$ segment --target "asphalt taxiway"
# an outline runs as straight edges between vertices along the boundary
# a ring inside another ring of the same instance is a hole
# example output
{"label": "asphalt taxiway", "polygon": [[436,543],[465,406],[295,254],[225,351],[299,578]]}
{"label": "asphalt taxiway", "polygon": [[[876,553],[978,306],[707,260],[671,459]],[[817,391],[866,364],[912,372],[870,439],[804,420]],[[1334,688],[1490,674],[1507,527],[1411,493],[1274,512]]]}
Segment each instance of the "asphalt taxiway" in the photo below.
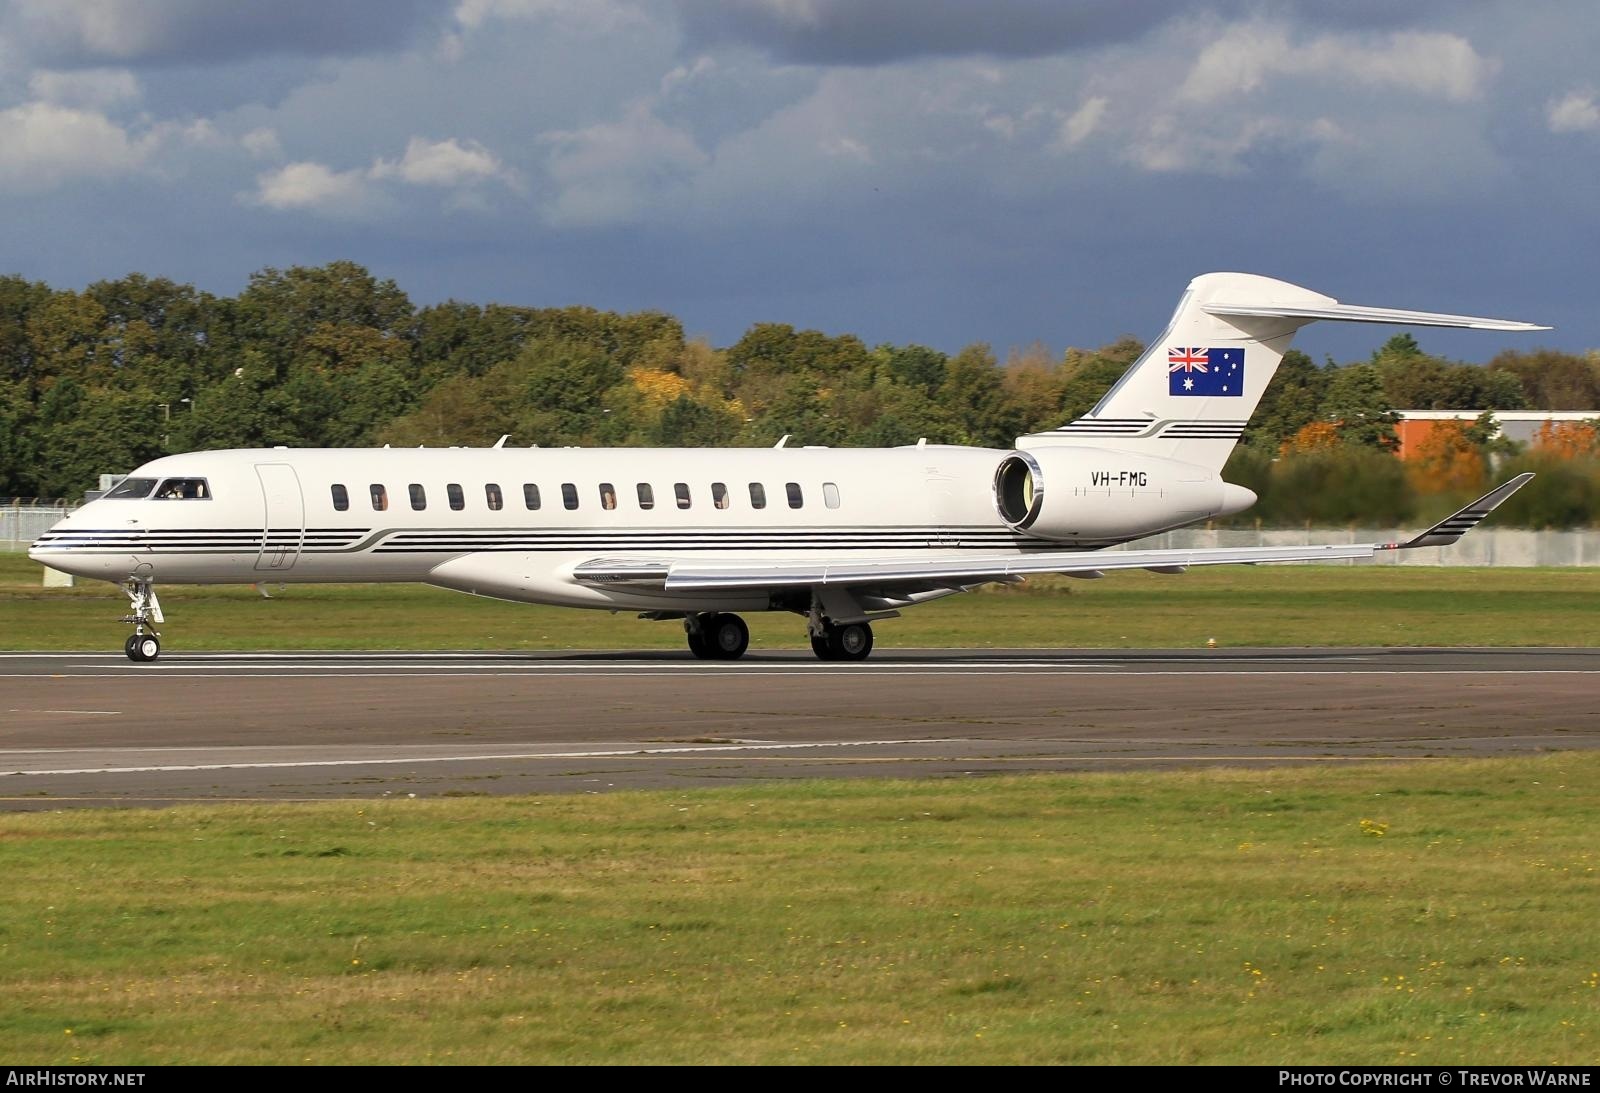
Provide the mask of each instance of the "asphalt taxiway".
{"label": "asphalt taxiway", "polygon": [[229,799],[305,799],[482,793],[600,792],[624,788],[690,786],[776,778],[853,776],[968,777],[1012,772],[1319,762],[1522,754],[1600,746],[1600,649],[1277,649],[1172,651],[995,650],[884,651],[862,664],[827,664],[801,653],[757,652],[736,663],[699,662],[682,653],[167,653],[153,664],[133,664],[117,653],[0,654],[0,808],[25,809]]}

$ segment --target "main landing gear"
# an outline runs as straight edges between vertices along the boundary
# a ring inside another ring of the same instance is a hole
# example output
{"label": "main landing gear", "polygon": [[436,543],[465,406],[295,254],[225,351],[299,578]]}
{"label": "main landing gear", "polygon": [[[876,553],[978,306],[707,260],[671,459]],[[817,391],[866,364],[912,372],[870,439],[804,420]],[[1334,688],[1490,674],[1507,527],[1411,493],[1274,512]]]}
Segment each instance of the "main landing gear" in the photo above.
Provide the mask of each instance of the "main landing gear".
{"label": "main landing gear", "polygon": [[164,619],[151,580],[144,578],[129,578],[124,585],[124,590],[130,599],[131,611],[119,621],[135,625],[134,633],[125,641],[124,650],[129,659],[136,662],[152,662],[159,656],[161,645],[153,624],[163,623]]}
{"label": "main landing gear", "polygon": [[[743,656],[749,645],[749,628],[739,616],[731,613],[712,612],[689,615],[684,620],[688,648],[698,658],[704,660],[736,660]],[[873,647],[873,632],[868,622],[836,624],[818,615],[809,621],[811,647],[816,656],[823,661],[861,661],[867,658]]]}
{"label": "main landing gear", "polygon": [[717,612],[691,615],[684,620],[688,646],[692,653],[700,659],[736,660],[743,656],[749,645],[749,629],[742,619],[736,614]]}
{"label": "main landing gear", "polygon": [[826,621],[822,626],[822,633],[812,633],[810,640],[813,653],[822,661],[861,661],[867,658],[873,648],[873,634],[870,624],[864,622],[841,625]]}

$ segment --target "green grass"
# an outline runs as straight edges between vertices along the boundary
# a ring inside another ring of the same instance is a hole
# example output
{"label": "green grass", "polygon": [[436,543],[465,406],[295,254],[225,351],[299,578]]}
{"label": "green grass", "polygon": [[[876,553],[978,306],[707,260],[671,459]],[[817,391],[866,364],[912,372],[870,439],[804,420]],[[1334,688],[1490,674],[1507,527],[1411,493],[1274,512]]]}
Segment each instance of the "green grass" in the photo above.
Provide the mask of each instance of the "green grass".
{"label": "green grass", "polygon": [[[1131,648],[1200,646],[1212,637],[1225,646],[1386,645],[1600,645],[1600,568],[1559,569],[1277,566],[1209,568],[1174,577],[1146,573],[1114,574],[1098,582],[1046,577],[1015,587],[986,589],[917,607],[877,629],[881,647],[1050,647]],[[271,585],[269,601],[247,586],[159,588],[168,622],[163,631],[168,650],[323,649],[678,649],[684,641],[677,623],[642,623],[631,615],[489,601],[417,585]],[[5,619],[0,648],[23,650],[117,649],[128,630],[115,621],[127,608],[121,593],[105,582],[82,582],[73,589],[43,589],[41,569],[22,555],[0,554],[0,607]],[[754,648],[804,648],[803,623],[794,615],[782,613],[748,615]]]}
{"label": "green grass", "polygon": [[1600,1052],[1600,846],[1600,753],[1489,761],[1426,761],[1405,765],[901,782],[819,782],[675,793],[83,811],[0,816],[7,896],[0,904],[0,1042],[12,1062],[45,1063],[1244,1063],[1590,1064]]}

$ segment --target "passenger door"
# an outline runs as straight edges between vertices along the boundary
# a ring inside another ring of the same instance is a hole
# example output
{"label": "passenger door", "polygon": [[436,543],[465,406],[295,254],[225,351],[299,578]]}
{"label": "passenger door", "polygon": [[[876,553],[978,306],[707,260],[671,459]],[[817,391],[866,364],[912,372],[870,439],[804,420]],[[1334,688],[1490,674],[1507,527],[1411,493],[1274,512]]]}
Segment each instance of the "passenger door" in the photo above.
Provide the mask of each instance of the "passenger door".
{"label": "passenger door", "polygon": [[256,464],[256,471],[262,487],[264,508],[263,543],[254,569],[272,571],[286,571],[292,568],[302,547],[304,535],[304,510],[300,484],[292,466],[282,463]]}

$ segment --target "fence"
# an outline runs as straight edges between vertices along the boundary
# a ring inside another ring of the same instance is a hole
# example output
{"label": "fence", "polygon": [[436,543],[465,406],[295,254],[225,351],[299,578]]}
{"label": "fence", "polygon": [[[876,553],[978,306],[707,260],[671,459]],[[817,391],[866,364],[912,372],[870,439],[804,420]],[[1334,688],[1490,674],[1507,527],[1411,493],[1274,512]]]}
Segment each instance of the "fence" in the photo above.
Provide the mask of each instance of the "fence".
{"label": "fence", "polygon": [[28,498],[0,499],[0,550],[23,551],[37,538],[76,507],[60,499],[48,500]]}
{"label": "fence", "polygon": [[[1540,531],[1486,527],[1478,527],[1452,546],[1381,552],[1374,558],[1325,564],[1535,567],[1600,566],[1600,530]],[[1283,546],[1402,542],[1418,533],[1413,529],[1294,529],[1290,530],[1246,529],[1182,529],[1126,545],[1131,549]]]}

